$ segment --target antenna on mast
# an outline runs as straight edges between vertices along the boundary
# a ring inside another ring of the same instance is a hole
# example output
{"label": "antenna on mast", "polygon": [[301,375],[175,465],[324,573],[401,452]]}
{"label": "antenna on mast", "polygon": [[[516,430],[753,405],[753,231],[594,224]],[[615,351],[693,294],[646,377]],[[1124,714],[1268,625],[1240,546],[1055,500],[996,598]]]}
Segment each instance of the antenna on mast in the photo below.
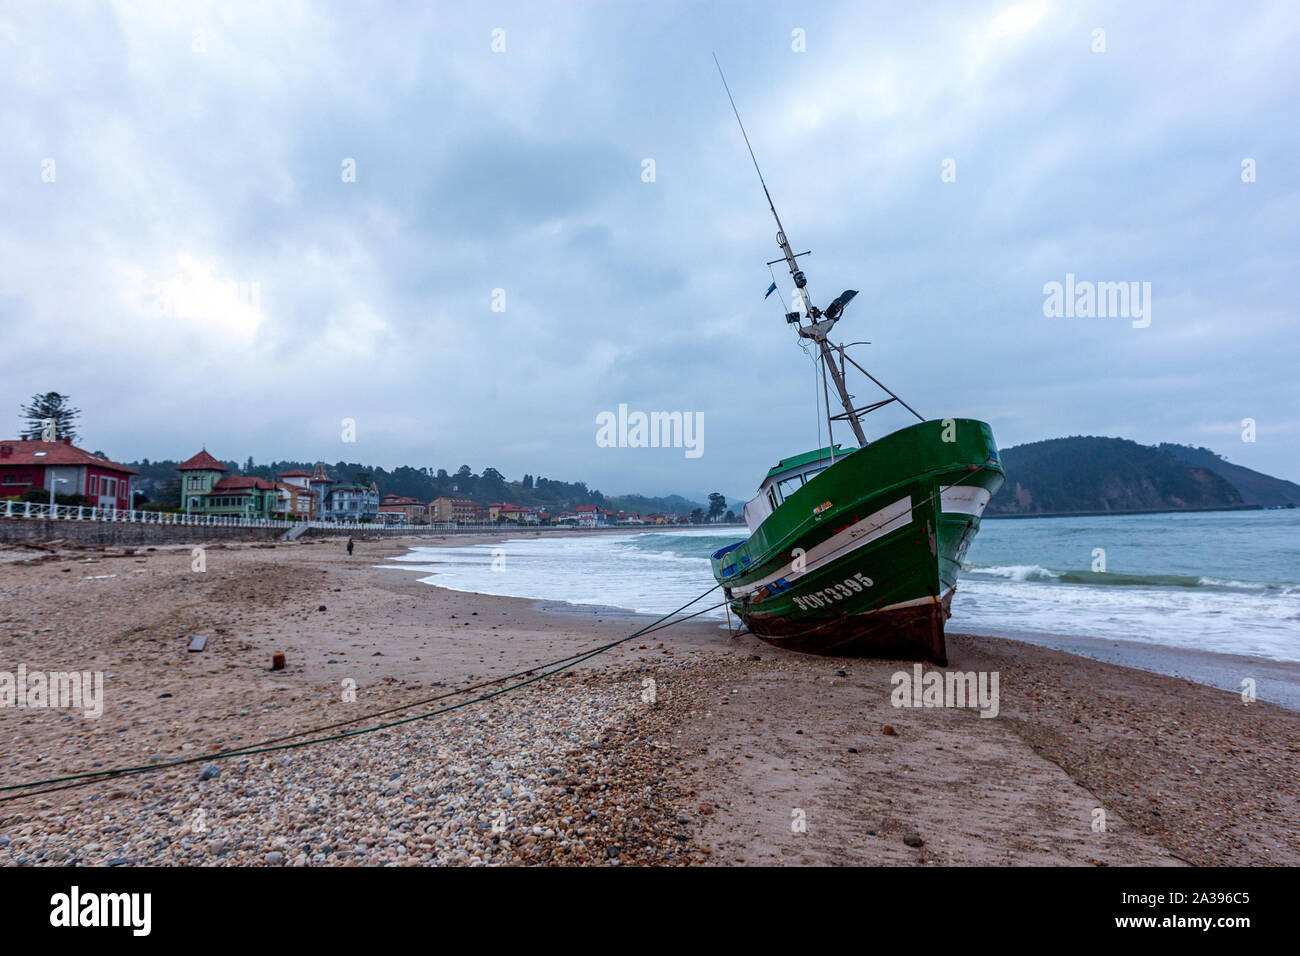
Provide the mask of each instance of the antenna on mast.
{"label": "antenna on mast", "polygon": [[[820,316],[820,312],[812,303],[806,288],[806,278],[799,269],[797,263],[798,255],[806,255],[810,253],[794,254],[786,238],[785,232],[756,158],[718,58],[714,52],[713,57],[738,124],[778,228],[776,239],[782,250],[784,259],[787,263],[809,320],[814,321]],[[796,320],[802,329],[801,320]],[[774,260],[770,265],[780,260]]]}
{"label": "antenna on mast", "polygon": [[824,366],[833,380],[845,411],[841,415],[830,416],[828,403],[828,424],[837,419],[847,420],[860,446],[865,446],[867,442],[859,420],[860,410],[854,407],[853,398],[847,390],[842,367],[837,367],[832,349],[825,338],[840,317],[843,307],[856,292],[847,291],[833,302],[825,314],[813,305],[806,287],[807,280],[797,263],[797,255],[793,253],[760,169],[719,61],[715,52],[713,57],[769,205],[778,226],[777,239],[810,323],[806,327],[797,312],[787,316],[787,321],[797,325],[799,336],[812,339],[818,344]]}

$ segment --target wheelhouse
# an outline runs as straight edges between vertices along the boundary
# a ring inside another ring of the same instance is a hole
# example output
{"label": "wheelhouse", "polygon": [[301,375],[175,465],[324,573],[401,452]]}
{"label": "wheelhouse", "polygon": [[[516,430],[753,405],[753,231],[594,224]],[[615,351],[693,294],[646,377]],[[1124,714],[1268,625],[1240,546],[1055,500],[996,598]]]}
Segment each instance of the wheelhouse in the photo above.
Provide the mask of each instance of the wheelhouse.
{"label": "wheelhouse", "polygon": [[758,494],[744,506],[744,517],[751,533],[791,495],[823,471],[857,449],[845,449],[838,444],[782,460],[770,469],[758,490]]}

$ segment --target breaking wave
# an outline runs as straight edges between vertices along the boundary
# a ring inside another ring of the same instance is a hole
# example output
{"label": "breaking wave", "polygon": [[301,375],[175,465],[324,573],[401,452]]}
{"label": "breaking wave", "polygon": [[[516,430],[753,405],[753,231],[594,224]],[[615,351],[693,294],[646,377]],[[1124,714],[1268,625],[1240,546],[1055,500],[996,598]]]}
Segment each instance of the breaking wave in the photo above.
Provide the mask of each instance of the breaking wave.
{"label": "breaking wave", "polygon": [[1057,571],[1037,565],[1018,565],[982,567],[978,565],[969,565],[962,568],[963,576],[996,578],[1016,582],[1035,582],[1110,587],[1201,588],[1241,591],[1276,591],[1287,596],[1300,592],[1300,588],[1293,585],[1219,578],[1204,575],[1156,574],[1070,570]]}

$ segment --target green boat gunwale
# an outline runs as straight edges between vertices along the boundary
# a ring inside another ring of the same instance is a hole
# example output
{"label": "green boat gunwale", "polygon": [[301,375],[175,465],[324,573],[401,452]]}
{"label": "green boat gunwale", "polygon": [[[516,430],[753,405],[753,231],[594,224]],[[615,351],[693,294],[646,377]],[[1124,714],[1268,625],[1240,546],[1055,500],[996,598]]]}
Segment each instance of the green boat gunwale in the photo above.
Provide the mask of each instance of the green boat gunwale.
{"label": "green boat gunwale", "polygon": [[[774,561],[783,559],[786,552],[813,526],[832,528],[835,520],[873,499],[888,498],[907,487],[934,481],[946,473],[963,472],[968,476],[987,470],[1005,477],[989,425],[973,419],[948,419],[922,422],[893,432],[866,446],[848,450],[831,465],[820,471],[787,498],[752,531],[749,537],[725,546],[710,556],[716,562],[715,575],[724,586],[758,574]],[[812,503],[830,481],[821,481],[856,455],[884,444],[893,444],[926,428],[941,426],[947,421],[976,426],[989,456],[982,464],[957,459],[906,476],[887,485],[875,487],[842,505],[832,505],[831,509],[819,514],[812,511]],[[723,558],[753,541],[763,530],[770,520],[786,509],[793,511],[800,503],[809,507],[809,514],[757,557],[751,557],[742,567],[738,562],[724,567]],[[782,460],[768,472],[759,491],[775,476],[829,456],[811,458],[827,448]]]}

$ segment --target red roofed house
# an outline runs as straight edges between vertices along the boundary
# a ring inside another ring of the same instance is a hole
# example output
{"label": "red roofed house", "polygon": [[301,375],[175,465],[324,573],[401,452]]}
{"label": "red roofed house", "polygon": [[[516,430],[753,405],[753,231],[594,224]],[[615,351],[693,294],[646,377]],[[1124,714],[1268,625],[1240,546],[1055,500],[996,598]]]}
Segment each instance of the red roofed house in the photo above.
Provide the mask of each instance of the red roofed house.
{"label": "red roofed house", "polygon": [[385,496],[379,506],[379,512],[382,520],[388,523],[398,523],[411,525],[428,523],[429,517],[428,504],[414,498],[390,494]]}
{"label": "red roofed house", "polygon": [[317,492],[311,488],[313,474],[299,469],[279,473],[276,477],[276,484],[279,491],[280,503],[279,510],[284,513],[294,515],[306,519],[314,519],[318,515]]}
{"label": "red roofed house", "polygon": [[488,508],[488,520],[493,523],[497,523],[499,519],[515,523],[525,523],[531,512],[530,508],[512,505],[508,503],[489,503]]}
{"label": "red roofed house", "polygon": [[499,515],[507,520],[521,524],[530,523],[536,523],[537,519],[532,509],[521,506],[506,505],[500,509]]}
{"label": "red roofed house", "polygon": [[205,450],[177,466],[182,475],[182,505],[187,514],[200,515],[215,515],[248,518],[270,518],[280,511],[280,490],[274,482],[252,476],[222,475],[229,470]]}
{"label": "red roofed house", "polygon": [[481,521],[483,517],[481,507],[470,499],[444,496],[434,500],[430,505],[433,520],[439,522],[473,523]]}
{"label": "red roofed house", "polygon": [[181,509],[188,514],[205,514],[205,497],[214,485],[228,469],[205,450],[201,451],[177,467],[181,474]]}
{"label": "red roofed house", "polygon": [[72,445],[69,439],[48,442],[24,438],[0,441],[0,497],[20,496],[30,488],[52,489],[58,494],[80,494],[89,498],[96,507],[126,510],[132,507],[131,480],[136,471]]}
{"label": "red roofed house", "polygon": [[611,512],[593,505],[582,505],[575,508],[578,527],[603,527],[614,523],[615,515]]}

